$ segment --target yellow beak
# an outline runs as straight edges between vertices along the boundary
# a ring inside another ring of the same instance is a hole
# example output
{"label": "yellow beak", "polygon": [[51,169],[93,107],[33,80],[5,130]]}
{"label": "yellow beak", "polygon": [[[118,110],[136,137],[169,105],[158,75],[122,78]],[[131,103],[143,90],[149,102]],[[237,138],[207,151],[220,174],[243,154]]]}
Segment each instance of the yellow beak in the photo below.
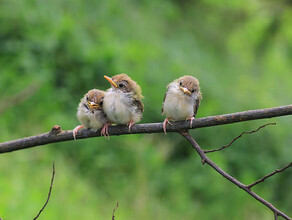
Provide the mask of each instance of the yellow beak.
{"label": "yellow beak", "polygon": [[110,84],[117,88],[118,87],[114,81],[109,77],[108,76],[104,76],[104,78],[108,80]]}
{"label": "yellow beak", "polygon": [[183,92],[188,94],[191,95],[191,93],[187,88],[181,87],[180,88]]}
{"label": "yellow beak", "polygon": [[99,107],[99,105],[93,102],[88,101],[87,103],[89,107],[89,108],[94,109],[100,108]]}

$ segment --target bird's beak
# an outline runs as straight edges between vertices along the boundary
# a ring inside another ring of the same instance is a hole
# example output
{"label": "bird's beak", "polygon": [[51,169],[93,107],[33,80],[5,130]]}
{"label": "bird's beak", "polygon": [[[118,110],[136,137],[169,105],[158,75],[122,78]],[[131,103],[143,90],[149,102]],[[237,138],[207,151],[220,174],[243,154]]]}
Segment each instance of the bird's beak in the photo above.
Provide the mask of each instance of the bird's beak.
{"label": "bird's beak", "polygon": [[117,88],[118,87],[114,81],[109,77],[108,76],[104,76],[104,78],[108,80],[110,84]]}
{"label": "bird's beak", "polygon": [[99,108],[99,105],[93,102],[88,101],[87,103],[90,109],[95,109]]}
{"label": "bird's beak", "polygon": [[187,88],[181,87],[179,88],[185,93],[189,95],[191,95],[191,93]]}

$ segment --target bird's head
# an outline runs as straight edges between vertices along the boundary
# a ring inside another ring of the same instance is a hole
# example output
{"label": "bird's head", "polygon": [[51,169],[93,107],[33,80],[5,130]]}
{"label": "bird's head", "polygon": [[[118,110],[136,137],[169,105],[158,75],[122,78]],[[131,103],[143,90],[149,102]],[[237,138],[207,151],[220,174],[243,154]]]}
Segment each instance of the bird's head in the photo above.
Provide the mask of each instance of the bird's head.
{"label": "bird's head", "polygon": [[102,109],[103,101],[105,94],[105,92],[97,89],[93,89],[89,91],[86,93],[83,99],[84,103],[88,108],[88,109],[93,110],[97,110]]}
{"label": "bird's head", "polygon": [[108,80],[111,85],[113,89],[113,90],[120,91],[124,93],[131,93],[141,99],[143,97],[141,93],[141,89],[139,85],[127,75],[123,73],[121,74],[119,74],[112,77],[104,76],[104,78]]}
{"label": "bird's head", "polygon": [[195,77],[187,75],[185,75],[176,80],[177,85],[178,83],[178,88],[185,94],[191,96],[194,94],[199,94],[200,92],[199,82]]}

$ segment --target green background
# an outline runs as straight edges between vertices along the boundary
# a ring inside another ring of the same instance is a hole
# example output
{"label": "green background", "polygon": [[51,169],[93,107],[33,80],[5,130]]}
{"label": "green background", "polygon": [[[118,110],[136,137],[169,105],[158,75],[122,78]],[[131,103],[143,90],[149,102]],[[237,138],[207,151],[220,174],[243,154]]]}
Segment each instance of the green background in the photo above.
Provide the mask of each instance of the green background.
{"label": "green background", "polygon": [[[203,96],[197,117],[201,117],[291,104],[292,84],[292,1],[252,0],[174,0],[170,1],[138,0],[52,0],[48,1],[26,0],[1,0],[0,8],[0,142],[21,138],[47,132],[56,124],[69,131],[79,124],[75,113],[81,97],[91,88],[106,89],[110,86],[102,75],[112,76],[123,72],[129,74],[142,88],[145,108],[144,117],[141,123],[160,122],[164,120],[161,114],[161,105],[167,84],[185,74],[191,74],[199,79]],[[53,144],[0,155],[0,217],[4,220],[33,219],[46,201],[52,172],[52,161],[56,163],[56,176],[50,201],[39,219],[111,219],[113,208],[120,202],[115,219],[169,219],[273,219],[273,213],[246,193],[226,180],[206,165],[202,166],[198,155],[180,135],[170,133],[166,135],[162,134],[114,136],[109,140],[102,138],[94,138]],[[267,127],[255,134],[243,137],[226,150],[210,154],[210,158],[230,174],[246,185],[292,161],[292,137],[291,132],[292,116],[277,118],[193,130],[191,133],[203,149],[212,149],[226,144],[243,131],[252,130],[265,123],[276,122],[276,126]],[[254,188],[257,193],[292,217],[292,169],[267,180]]]}

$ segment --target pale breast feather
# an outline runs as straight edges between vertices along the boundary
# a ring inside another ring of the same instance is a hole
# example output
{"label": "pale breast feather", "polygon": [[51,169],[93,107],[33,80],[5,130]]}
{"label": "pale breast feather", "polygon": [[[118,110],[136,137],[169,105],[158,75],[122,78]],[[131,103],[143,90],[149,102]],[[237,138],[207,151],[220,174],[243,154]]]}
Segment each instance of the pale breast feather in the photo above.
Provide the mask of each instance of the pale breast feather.
{"label": "pale breast feather", "polygon": [[108,91],[104,99],[104,105],[103,103],[105,113],[110,120],[111,121],[118,124],[126,124],[133,120],[133,121],[137,121],[136,117],[132,115],[132,114],[136,112],[137,106],[133,106],[133,98],[127,94],[120,92]]}
{"label": "pale breast feather", "polygon": [[192,117],[194,113],[194,102],[192,101],[192,97],[189,97],[181,93],[177,88],[173,87],[169,87],[169,88],[166,95],[165,100],[163,104],[163,113],[168,117],[174,120],[183,120],[187,118]]}

